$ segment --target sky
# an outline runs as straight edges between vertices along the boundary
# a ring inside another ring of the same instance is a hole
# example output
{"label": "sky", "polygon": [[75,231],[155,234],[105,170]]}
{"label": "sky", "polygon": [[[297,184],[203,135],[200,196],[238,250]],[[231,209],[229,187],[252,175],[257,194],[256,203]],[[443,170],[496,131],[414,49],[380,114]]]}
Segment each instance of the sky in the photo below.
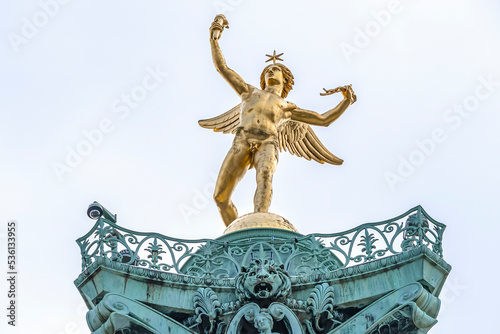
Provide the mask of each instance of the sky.
{"label": "sky", "polygon": [[[387,220],[419,204],[435,219],[447,225],[443,241],[444,259],[453,266],[442,294],[442,305],[437,324],[429,333],[494,333],[498,293],[496,286],[498,270],[491,259],[500,231],[497,213],[500,191],[500,134],[499,3],[493,0],[391,1],[272,1],[254,0],[130,1],[26,0],[21,2],[3,1],[0,5],[0,101],[1,105],[0,138],[0,240],[2,276],[7,277],[7,223],[17,222],[18,308],[17,326],[13,329],[2,314],[1,333],[88,333],[83,302],[73,283],[81,271],[81,261],[76,239],[89,231],[94,222],[85,216],[88,205],[96,200],[118,216],[118,225],[137,231],[153,231],[181,239],[218,238],[225,229],[211,196],[218,171],[233,138],[198,127],[197,120],[215,116],[239,104],[239,97],[216,72],[211,59],[208,29],[216,13],[225,13],[230,28],[223,31],[220,44],[228,65],[250,84],[257,86],[267,56],[276,49],[295,76],[295,84],[287,99],[302,108],[324,113],[339,103],[342,95],[320,96],[322,89],[351,84],[359,100],[328,128],[313,128],[325,146],[346,162],[341,166],[321,165],[282,152],[274,179],[274,196],[270,211],[286,218],[303,234],[341,232],[367,222]],[[234,193],[234,201],[241,215],[253,211],[254,171],[249,171]],[[0,305],[8,305],[6,278],[0,279]]]}

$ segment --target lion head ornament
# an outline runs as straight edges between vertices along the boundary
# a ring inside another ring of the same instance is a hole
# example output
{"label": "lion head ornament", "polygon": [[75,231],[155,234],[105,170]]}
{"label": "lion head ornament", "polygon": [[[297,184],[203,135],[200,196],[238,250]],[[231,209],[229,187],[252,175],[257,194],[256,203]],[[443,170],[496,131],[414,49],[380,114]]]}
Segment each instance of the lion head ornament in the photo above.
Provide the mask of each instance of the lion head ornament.
{"label": "lion head ornament", "polygon": [[241,271],[236,278],[236,292],[238,299],[242,302],[250,300],[254,301],[265,300],[274,301],[282,298],[286,298],[291,292],[291,282],[289,274],[285,271],[284,266],[275,264],[273,260],[254,259],[250,263],[248,267],[242,267]]}

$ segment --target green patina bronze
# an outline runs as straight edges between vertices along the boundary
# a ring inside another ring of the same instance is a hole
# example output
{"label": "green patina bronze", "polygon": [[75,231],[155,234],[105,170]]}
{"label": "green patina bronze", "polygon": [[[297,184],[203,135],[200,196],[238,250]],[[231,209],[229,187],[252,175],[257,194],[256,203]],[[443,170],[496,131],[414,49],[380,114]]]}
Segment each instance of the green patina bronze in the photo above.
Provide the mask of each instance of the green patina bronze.
{"label": "green patina bronze", "polygon": [[442,239],[445,226],[432,218],[418,206],[397,217],[383,222],[365,224],[341,233],[304,235],[286,230],[267,228],[257,228],[237,231],[215,239],[184,240],[153,233],[144,233],[128,230],[102,215],[87,234],[77,240],[82,258],[82,273],[74,282],[90,309],[87,319],[93,333],[114,333],[121,329],[134,330],[138,333],[240,333],[264,333],[269,325],[274,333],[386,333],[389,327],[392,333],[425,333],[435,324],[440,304],[438,297],[445,280],[451,268],[443,259]]}

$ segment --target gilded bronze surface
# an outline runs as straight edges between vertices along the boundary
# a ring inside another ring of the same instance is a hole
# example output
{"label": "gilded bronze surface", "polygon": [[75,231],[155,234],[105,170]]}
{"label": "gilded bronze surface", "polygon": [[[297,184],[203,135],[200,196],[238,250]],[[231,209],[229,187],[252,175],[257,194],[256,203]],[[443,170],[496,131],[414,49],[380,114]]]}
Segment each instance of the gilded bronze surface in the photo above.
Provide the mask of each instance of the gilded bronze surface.
{"label": "gilded bronze surface", "polygon": [[343,86],[330,90],[325,90],[325,96],[335,92],[341,92],[344,98],[337,106],[322,114],[297,107],[294,103],[284,100],[294,83],[291,71],[284,65],[276,62],[282,54],[269,56],[273,63],[264,68],[261,77],[261,89],[249,85],[234,71],[227,66],[218,42],[222,32],[229,24],[223,15],[217,15],[210,28],[210,42],[213,61],[216,69],[241,98],[241,103],[227,112],[214,118],[199,121],[200,126],[225,133],[235,133],[235,139],[223,162],[216,182],[214,198],[226,227],[239,216],[236,208],[231,200],[231,196],[236,186],[243,177],[248,169],[255,168],[257,187],[254,198],[254,212],[268,212],[272,196],[272,180],[277,164],[279,150],[286,150],[295,155],[319,162],[340,165],[343,161],[328,151],[318,139],[309,125],[328,126],[338,119],[355,99],[351,85]]}
{"label": "gilded bronze surface", "polygon": [[234,220],[226,229],[223,234],[226,234],[234,232],[251,228],[275,228],[298,232],[296,228],[286,219],[278,215],[271,213],[250,213],[242,216]]}

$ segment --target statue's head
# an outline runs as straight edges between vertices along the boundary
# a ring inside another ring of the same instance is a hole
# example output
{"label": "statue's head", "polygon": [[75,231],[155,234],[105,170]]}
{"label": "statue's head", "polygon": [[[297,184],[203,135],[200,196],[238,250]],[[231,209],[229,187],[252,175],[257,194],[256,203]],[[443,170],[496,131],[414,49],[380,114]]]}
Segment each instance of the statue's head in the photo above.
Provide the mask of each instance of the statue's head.
{"label": "statue's head", "polygon": [[[282,90],[281,97],[284,98],[288,95],[289,91],[291,90],[294,83],[294,78],[292,73],[287,67],[280,63],[272,64],[265,67],[261,74],[260,81],[260,85],[263,90],[266,88],[266,74],[271,71],[277,72],[276,71],[278,68],[281,72],[283,84],[283,88]],[[279,74],[275,73],[274,75],[278,76]]]}
{"label": "statue's head", "polygon": [[270,332],[273,327],[273,323],[274,323],[273,319],[269,313],[265,312],[261,312],[255,316],[254,321],[254,327],[258,329],[260,333],[265,333]]}

